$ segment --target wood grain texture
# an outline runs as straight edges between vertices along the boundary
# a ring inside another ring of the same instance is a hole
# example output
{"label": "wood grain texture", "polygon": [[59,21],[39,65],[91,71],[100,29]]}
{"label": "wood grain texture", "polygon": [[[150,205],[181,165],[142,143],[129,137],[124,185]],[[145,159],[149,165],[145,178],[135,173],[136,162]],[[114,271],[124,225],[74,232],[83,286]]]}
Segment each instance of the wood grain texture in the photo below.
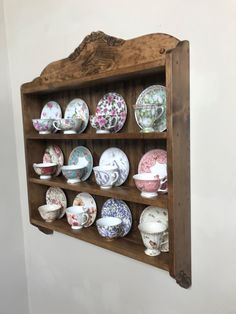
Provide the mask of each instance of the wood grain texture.
{"label": "wood grain texture", "polygon": [[[42,71],[41,75],[30,83],[26,83],[22,87],[23,92],[38,90],[45,91],[49,90],[52,85],[54,89],[65,86],[69,81],[69,85],[77,84],[85,79],[89,82],[105,76],[115,76],[127,72],[131,72],[139,69],[153,68],[153,66],[160,67],[165,65],[165,60],[166,50],[174,48],[178,44],[179,40],[167,34],[152,34],[143,36],[129,40],[124,40],[115,38],[100,32],[94,32],[87,36],[74,53],[67,58],[51,63]],[[124,72],[124,69],[129,69],[129,71]]]}
{"label": "wood grain texture", "polygon": [[169,217],[170,251],[172,264],[170,270],[171,274],[182,287],[187,288],[191,285],[191,240],[190,217],[190,124],[189,101],[189,45],[187,41],[179,42],[178,47],[167,54],[166,67],[166,75],[167,97],[168,106],[167,110],[168,124],[168,139],[167,143],[168,155],[168,203]]}

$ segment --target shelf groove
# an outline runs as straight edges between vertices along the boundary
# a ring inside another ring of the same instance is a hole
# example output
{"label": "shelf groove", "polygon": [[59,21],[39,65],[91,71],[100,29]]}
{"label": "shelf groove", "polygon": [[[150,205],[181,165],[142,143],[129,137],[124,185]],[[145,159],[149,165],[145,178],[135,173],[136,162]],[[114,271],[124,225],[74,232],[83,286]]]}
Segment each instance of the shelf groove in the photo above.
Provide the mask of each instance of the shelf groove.
{"label": "shelf groove", "polygon": [[110,189],[102,189],[96,184],[92,182],[81,182],[77,184],[68,184],[64,178],[57,177],[50,180],[43,180],[36,178],[31,177],[29,180],[30,183],[49,186],[50,187],[59,187],[63,189],[68,190],[79,192],[87,192],[94,195],[102,196],[110,198],[120,199],[125,201],[129,201],[140,204],[150,205],[157,206],[163,208],[167,208],[168,199],[167,195],[159,195],[154,198],[145,198],[141,197],[140,193],[136,187],[127,187],[123,186],[119,187],[114,187]]}

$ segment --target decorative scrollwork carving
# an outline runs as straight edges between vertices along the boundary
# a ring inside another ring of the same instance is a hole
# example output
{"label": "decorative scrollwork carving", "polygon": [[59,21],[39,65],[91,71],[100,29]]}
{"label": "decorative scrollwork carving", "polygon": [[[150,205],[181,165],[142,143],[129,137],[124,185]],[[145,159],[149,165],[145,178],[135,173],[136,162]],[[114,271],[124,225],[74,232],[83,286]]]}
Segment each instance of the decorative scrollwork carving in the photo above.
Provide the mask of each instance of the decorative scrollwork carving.
{"label": "decorative scrollwork carving", "polygon": [[187,289],[188,288],[191,286],[191,279],[182,269],[176,277],[176,282],[182,287]]}
{"label": "decorative scrollwork carving", "polygon": [[80,47],[77,47],[73,53],[69,55],[69,59],[72,61],[78,57],[87,44],[92,42],[99,41],[103,41],[109,46],[118,46],[122,45],[125,41],[125,40],[111,36],[108,35],[101,31],[96,31],[98,32],[93,32],[85,37],[84,39],[79,46]]}

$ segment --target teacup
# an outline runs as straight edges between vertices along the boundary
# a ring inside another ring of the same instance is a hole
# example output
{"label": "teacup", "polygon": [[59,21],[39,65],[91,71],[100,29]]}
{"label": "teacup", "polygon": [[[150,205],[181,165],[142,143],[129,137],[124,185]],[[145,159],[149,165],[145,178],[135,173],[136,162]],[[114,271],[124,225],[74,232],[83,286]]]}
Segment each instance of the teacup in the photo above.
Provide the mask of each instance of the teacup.
{"label": "teacup", "polygon": [[89,210],[82,206],[71,206],[66,209],[66,214],[68,223],[70,224],[72,229],[75,230],[82,229],[82,228],[87,222],[89,218],[89,216],[87,212]]}
{"label": "teacup", "polygon": [[119,178],[119,171],[117,167],[116,166],[112,166],[106,165],[108,166],[97,166],[93,168],[94,173],[97,184],[103,189],[108,189],[112,187],[116,182]]}
{"label": "teacup", "polygon": [[39,133],[40,134],[50,134],[54,129],[53,122],[55,121],[52,119],[32,119],[32,122],[34,127]]}
{"label": "teacup", "polygon": [[159,119],[163,113],[164,111],[164,107],[157,104],[146,104],[142,105],[135,105],[134,107],[135,113],[135,117],[138,124],[141,128],[141,132],[145,132],[146,133],[155,131],[153,127],[155,121]]}
{"label": "teacup", "polygon": [[62,209],[61,205],[51,204],[52,205],[47,204],[39,207],[38,210],[41,216],[45,221],[46,222],[52,222],[58,218],[60,218],[59,217],[61,213],[61,209]]}
{"label": "teacup", "polygon": [[58,166],[58,164],[56,163],[34,163],[33,166],[34,170],[40,177],[40,179],[46,180],[51,179],[52,175],[55,173]]}
{"label": "teacup", "polygon": [[53,122],[53,126],[58,130],[62,130],[64,134],[76,134],[80,129],[81,125],[83,121],[82,119],[78,118],[63,118],[65,119],[60,119],[56,120]]}
{"label": "teacup", "polygon": [[99,233],[101,236],[111,240],[112,239],[119,237],[121,233],[122,223],[121,219],[116,217],[104,217],[102,218],[101,218],[96,221],[96,225]]}
{"label": "teacup", "polygon": [[143,242],[146,248],[145,253],[147,255],[152,256],[156,256],[160,254],[160,248],[163,243],[163,235],[167,228],[167,225],[161,222],[145,222],[138,225],[138,230],[139,228],[142,238]]}
{"label": "teacup", "polygon": [[137,187],[141,192],[141,196],[146,198],[150,198],[155,197],[159,194],[157,193],[162,183],[158,176],[156,176],[151,173],[141,173],[133,176],[133,178]]}
{"label": "teacup", "polygon": [[84,171],[86,167],[86,165],[82,165],[76,164],[78,165],[66,165],[61,168],[63,174],[67,180],[67,183],[71,184],[75,184],[76,183],[81,182],[81,179],[84,174]]}
{"label": "teacup", "polygon": [[103,134],[110,133],[111,129],[115,127],[118,122],[118,116],[106,115],[96,114],[98,115],[90,116],[90,122],[92,127],[96,129],[96,133],[101,134]]}

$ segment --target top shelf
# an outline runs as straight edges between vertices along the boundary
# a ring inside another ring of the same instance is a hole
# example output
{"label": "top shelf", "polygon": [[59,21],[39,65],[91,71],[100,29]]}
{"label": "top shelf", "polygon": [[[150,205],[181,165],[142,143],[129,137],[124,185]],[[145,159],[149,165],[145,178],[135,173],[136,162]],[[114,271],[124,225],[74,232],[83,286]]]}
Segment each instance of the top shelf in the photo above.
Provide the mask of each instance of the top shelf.
{"label": "top shelf", "polygon": [[27,139],[38,140],[46,139],[61,140],[67,140],[92,139],[90,140],[96,139],[100,139],[98,140],[105,139],[118,139],[116,140],[123,139],[139,139],[137,140],[144,139],[167,139],[167,132],[161,132],[143,133],[139,132],[125,133],[115,133],[101,134],[93,133],[71,134],[64,134],[60,133],[48,134],[38,134],[34,132],[33,134],[33,132],[26,136]]}

